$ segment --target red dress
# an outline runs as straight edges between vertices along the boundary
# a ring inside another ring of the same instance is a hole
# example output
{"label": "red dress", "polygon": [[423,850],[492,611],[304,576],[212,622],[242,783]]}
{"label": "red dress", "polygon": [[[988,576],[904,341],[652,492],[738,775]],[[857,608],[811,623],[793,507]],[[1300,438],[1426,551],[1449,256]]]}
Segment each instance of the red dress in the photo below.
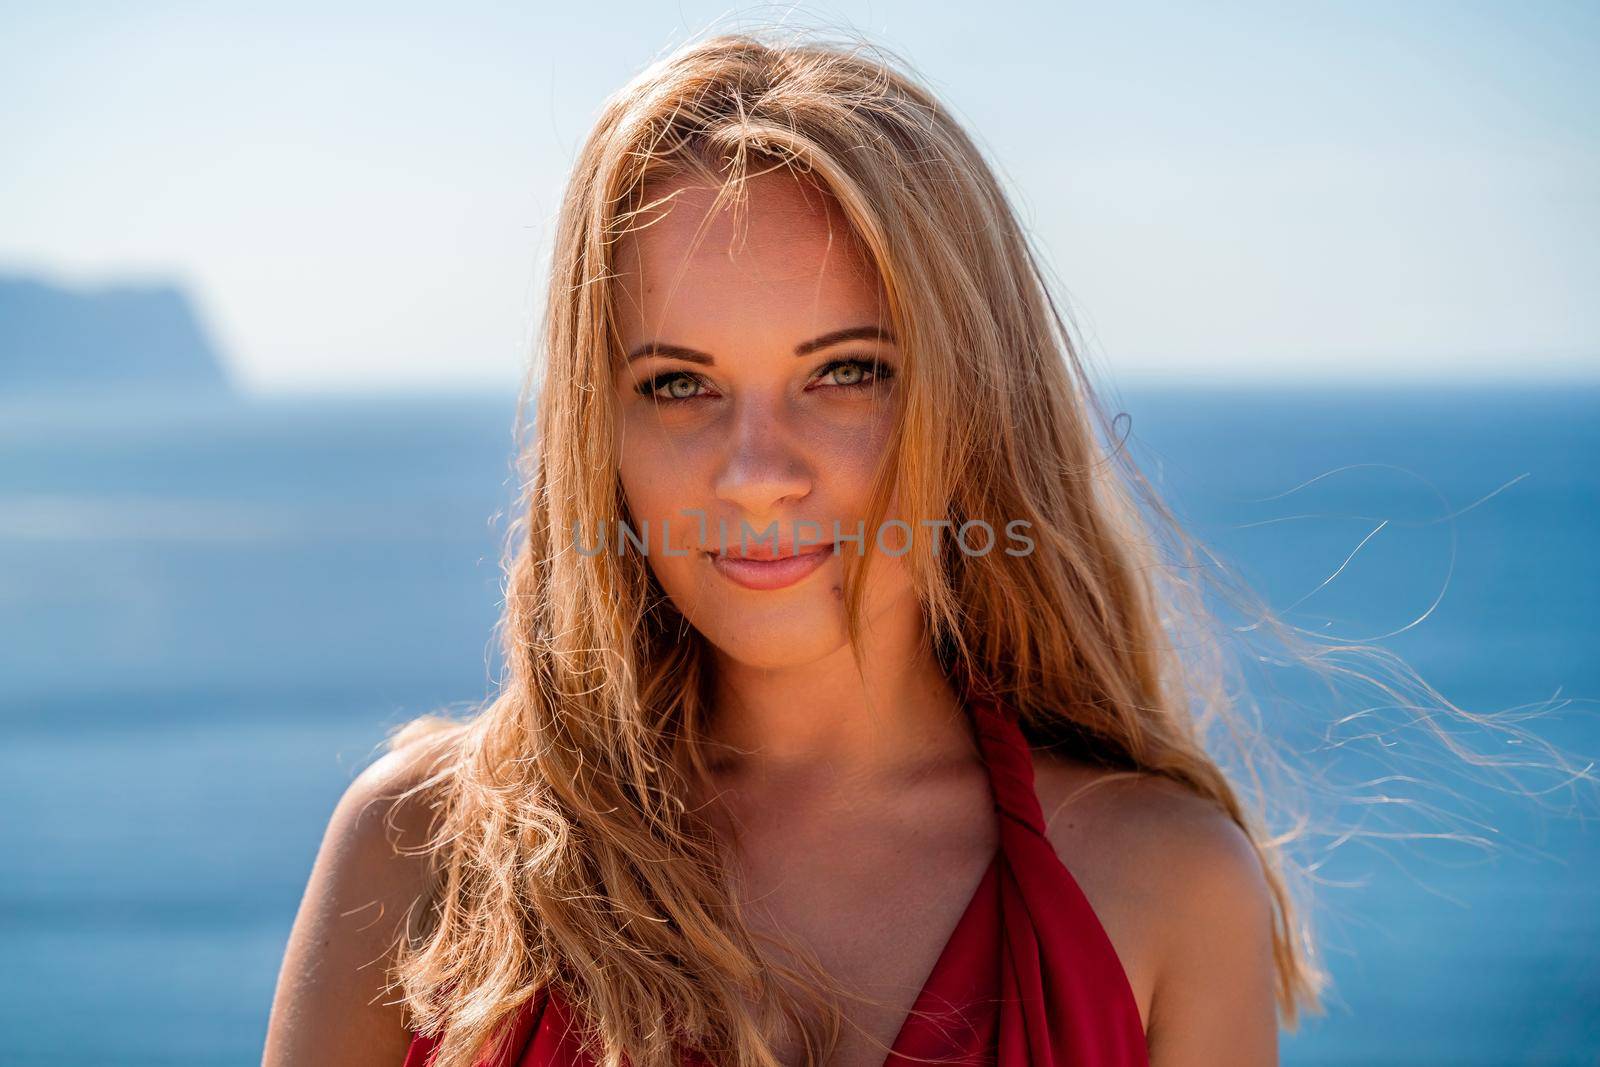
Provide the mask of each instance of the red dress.
{"label": "red dress", "polygon": [[[908,1067],[929,1061],[975,1067],[1147,1067],[1145,1036],[1135,996],[1112,944],[1085,896],[1045,835],[1029,746],[1013,717],[990,700],[969,701],[999,820],[999,847],[896,1038],[884,1067]],[[496,1063],[480,1060],[481,1067],[592,1067],[592,1061],[579,1058],[568,1008],[552,990],[528,1000],[516,1017],[506,1057]],[[414,1034],[403,1067],[428,1067],[438,1041]],[[707,1062],[696,1054],[690,1063]]]}

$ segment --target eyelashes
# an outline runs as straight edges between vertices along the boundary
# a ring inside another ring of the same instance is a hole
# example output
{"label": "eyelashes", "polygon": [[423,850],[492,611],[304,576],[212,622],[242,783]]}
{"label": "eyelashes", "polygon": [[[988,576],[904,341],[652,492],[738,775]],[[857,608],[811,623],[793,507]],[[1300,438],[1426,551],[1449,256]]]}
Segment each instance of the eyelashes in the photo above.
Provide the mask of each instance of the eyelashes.
{"label": "eyelashes", "polygon": [[[894,369],[886,361],[871,357],[846,357],[831,361],[820,368],[814,382],[822,380],[841,371],[845,371],[844,381],[836,380],[825,387],[834,390],[856,391],[869,389],[894,377]],[[637,392],[660,403],[679,404],[707,398],[705,394],[692,391],[699,385],[710,389],[710,384],[700,375],[688,371],[675,370],[663,372],[640,382],[636,387]],[[671,395],[671,390],[679,390],[678,395]],[[668,393],[660,392],[664,388],[669,389]]]}

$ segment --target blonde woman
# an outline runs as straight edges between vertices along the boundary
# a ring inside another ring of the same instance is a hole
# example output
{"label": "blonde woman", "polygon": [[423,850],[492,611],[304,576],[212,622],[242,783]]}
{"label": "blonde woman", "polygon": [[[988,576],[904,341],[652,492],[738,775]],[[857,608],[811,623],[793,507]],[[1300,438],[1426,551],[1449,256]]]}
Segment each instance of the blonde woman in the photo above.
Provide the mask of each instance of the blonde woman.
{"label": "blonde woman", "polygon": [[1002,187],[969,136],[900,63],[863,47],[739,35],[702,40],[655,64],[610,100],[579,156],[559,219],[521,529],[506,588],[507,683],[470,721],[419,719],[352,785],[332,819],[288,947],[268,1036],[265,1063],[369,1067],[765,1065],[1259,1065],[1275,1063],[1278,1024],[1315,1003],[1322,976],[1308,956],[1276,843],[1207,747],[1206,726],[1227,709],[1180,634],[1198,609],[1136,504],[1137,473],[1099,435],[1109,427]]}

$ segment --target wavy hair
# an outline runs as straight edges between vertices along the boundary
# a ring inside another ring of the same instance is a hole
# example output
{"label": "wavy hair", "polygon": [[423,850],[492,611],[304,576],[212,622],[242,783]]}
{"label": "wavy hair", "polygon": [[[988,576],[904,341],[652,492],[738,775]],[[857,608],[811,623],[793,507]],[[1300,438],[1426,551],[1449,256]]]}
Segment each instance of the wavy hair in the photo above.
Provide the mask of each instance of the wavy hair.
{"label": "wavy hair", "polygon": [[[877,481],[868,529],[880,523],[894,491],[917,538],[932,520],[1032,523],[1031,554],[906,553],[940,663],[957,691],[986,695],[1014,707],[1028,741],[1127,775],[1163,776],[1216,804],[1250,837],[1272,893],[1279,1016],[1288,1025],[1318,1004],[1324,984],[1287,848],[1295,833],[1271,833],[1267,816],[1282,777],[1231,687],[1228,648],[1209,614],[1200,583],[1213,580],[1239,603],[1249,590],[1225,585],[1131,458],[1092,383],[1045,271],[984,153],[900,58],[859,40],[788,39],[769,33],[720,35],[689,44],[650,66],[608,100],[574,163],[557,224],[540,354],[518,410],[523,502],[508,551],[502,638],[508,672],[498,692],[465,721],[427,715],[398,732],[393,748],[429,747],[440,757],[419,786],[435,813],[428,849],[437,875],[399,949],[393,977],[418,1032],[441,1035],[436,1067],[466,1067],[493,1044],[524,1001],[551,986],[591,1024],[583,1040],[605,1067],[668,1067],[688,1045],[727,1065],[778,1067],[767,1036],[792,1025],[816,1063],[844,1025],[839,989],[802,946],[786,945],[799,967],[769,964],[726,879],[728,851],[684,799],[705,766],[699,748],[708,709],[709,646],[677,613],[639,554],[576,552],[566,531],[627,521],[613,452],[614,252],[667,178],[696,174],[737,206],[750,177],[778,167],[825,190],[841,207],[883,281],[904,362],[902,407]],[[847,557],[844,590],[852,645],[859,635],[865,556]],[[1326,670],[1339,646],[1300,653]],[[533,432],[520,422],[531,391],[537,394]],[[1262,627],[1279,626],[1270,612],[1251,606]]]}

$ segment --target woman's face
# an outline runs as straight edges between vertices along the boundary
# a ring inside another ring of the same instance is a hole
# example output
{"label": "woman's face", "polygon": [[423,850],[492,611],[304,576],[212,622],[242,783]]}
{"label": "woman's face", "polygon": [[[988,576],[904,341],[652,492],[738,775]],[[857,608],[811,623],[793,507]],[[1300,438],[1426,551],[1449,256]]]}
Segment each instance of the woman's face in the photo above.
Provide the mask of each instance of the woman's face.
{"label": "woman's face", "polygon": [[869,623],[889,610],[917,610],[907,574],[896,554],[905,543],[894,527],[884,533],[882,553],[873,529],[864,529],[864,544],[836,539],[862,532],[873,478],[893,428],[902,357],[890,332],[883,288],[835,203],[780,170],[752,178],[736,224],[726,205],[711,213],[714,189],[669,184],[654,192],[682,189],[669,208],[626,237],[617,248],[617,314],[622,343],[614,375],[620,434],[620,475],[635,535],[648,538],[648,564],[678,609],[720,652],[748,666],[775,668],[813,663],[845,646],[842,553],[874,552],[864,608]]}

